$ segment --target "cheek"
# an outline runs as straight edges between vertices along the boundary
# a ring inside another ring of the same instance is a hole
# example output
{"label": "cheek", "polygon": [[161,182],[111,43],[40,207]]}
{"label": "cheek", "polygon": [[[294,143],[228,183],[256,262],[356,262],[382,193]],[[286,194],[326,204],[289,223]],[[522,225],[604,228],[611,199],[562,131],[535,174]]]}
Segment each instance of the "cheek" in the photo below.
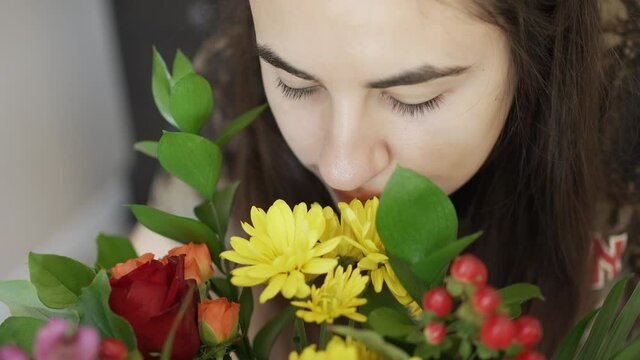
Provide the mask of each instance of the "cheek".
{"label": "cheek", "polygon": [[428,121],[411,124],[394,134],[394,142],[392,146],[397,162],[402,165],[414,169],[434,181],[449,194],[455,191],[467,182],[478,170],[486,160],[495,144],[504,126],[508,107],[507,99],[499,100],[491,96],[478,97],[472,88],[466,93],[456,94],[457,98],[451,100],[458,104],[475,104],[471,106],[453,106],[438,114]]}

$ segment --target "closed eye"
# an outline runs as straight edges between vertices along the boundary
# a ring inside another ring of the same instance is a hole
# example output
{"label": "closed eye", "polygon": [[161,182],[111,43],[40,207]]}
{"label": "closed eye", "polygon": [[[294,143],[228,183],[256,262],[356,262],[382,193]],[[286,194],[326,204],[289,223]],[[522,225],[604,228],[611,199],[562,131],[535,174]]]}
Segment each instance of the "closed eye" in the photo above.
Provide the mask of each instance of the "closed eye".
{"label": "closed eye", "polygon": [[[390,104],[392,111],[404,116],[415,117],[423,115],[427,112],[437,110],[443,102],[443,94],[439,95],[427,101],[416,104],[406,104],[392,97],[387,94],[381,93]],[[276,83],[277,87],[282,93],[284,97],[293,100],[300,100],[308,97],[314,94],[321,86],[315,86],[303,88],[294,88],[287,85],[280,79],[278,78]]]}

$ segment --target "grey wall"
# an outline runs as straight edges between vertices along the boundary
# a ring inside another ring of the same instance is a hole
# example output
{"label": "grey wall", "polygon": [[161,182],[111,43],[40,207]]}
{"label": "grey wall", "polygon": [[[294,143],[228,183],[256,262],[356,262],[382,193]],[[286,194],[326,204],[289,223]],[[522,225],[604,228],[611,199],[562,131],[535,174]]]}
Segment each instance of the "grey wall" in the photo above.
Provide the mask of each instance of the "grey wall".
{"label": "grey wall", "polygon": [[[126,193],[125,173],[131,154],[121,75],[109,3],[98,0],[1,0],[0,5],[0,152],[0,279],[26,277],[27,251],[54,252],[92,262],[94,257],[94,240],[98,230],[126,234],[127,230],[124,224]],[[0,305],[0,319],[4,309]]]}

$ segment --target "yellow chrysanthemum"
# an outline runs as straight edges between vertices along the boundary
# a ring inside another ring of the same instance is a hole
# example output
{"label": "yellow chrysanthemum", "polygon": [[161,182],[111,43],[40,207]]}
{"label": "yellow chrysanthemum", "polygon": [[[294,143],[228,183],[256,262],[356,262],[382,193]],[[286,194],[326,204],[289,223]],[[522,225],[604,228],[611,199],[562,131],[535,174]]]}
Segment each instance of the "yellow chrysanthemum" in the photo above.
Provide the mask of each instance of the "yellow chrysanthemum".
{"label": "yellow chrysanthemum", "polygon": [[[325,207],[323,210],[323,214],[325,218],[326,225],[325,230],[319,241],[324,242],[338,237],[342,237],[345,233],[349,233],[348,225],[341,224],[341,223],[337,215],[331,207]],[[356,262],[363,257],[362,251],[355,247],[346,239],[341,239],[339,245],[333,250],[324,256],[328,258],[348,258],[352,261]]]}
{"label": "yellow chrysanthemum", "polygon": [[310,300],[304,301],[293,301],[292,305],[305,309],[296,311],[296,315],[307,322],[324,323],[332,323],[337,318],[343,316],[358,322],[365,322],[367,317],[357,312],[357,307],[364,305],[367,301],[366,299],[357,297],[365,290],[369,280],[367,276],[362,276],[358,269],[353,270],[350,264],[346,270],[341,266],[336,267],[334,271],[327,274],[322,285],[318,289],[312,284]]}
{"label": "yellow chrysanthemum", "polygon": [[338,203],[341,211],[342,235],[349,239],[352,246],[361,251],[363,256],[358,262],[358,267],[369,272],[375,292],[381,292],[384,282],[396,299],[402,304],[409,308],[414,316],[420,316],[420,307],[411,297],[402,285],[393,270],[375,225],[376,216],[379,203],[379,199],[375,197],[363,203],[356,198],[349,203]]}
{"label": "yellow chrysanthemum", "polygon": [[302,203],[295,206],[293,210],[282,200],[277,200],[267,211],[254,207],[251,211],[252,225],[242,222],[242,228],[250,236],[249,240],[239,237],[232,237],[230,243],[233,250],[222,252],[221,257],[245,266],[234,269],[231,273],[233,275],[231,281],[234,285],[248,287],[268,283],[258,299],[263,303],[281,293],[286,298],[304,298],[311,294],[306,275],[317,275],[331,272],[337,264],[337,260],[322,257],[337,246],[341,239],[337,238],[320,243],[319,239],[325,228],[325,221],[321,206],[315,204],[308,210],[306,204]]}
{"label": "yellow chrysanthemum", "polygon": [[376,357],[362,357],[356,343],[352,341],[345,341],[341,338],[337,336],[334,336],[327,345],[325,350],[319,351],[315,344],[309,346],[304,349],[300,355],[293,351],[289,356],[289,360],[332,360],[336,359],[345,360],[377,360],[382,358]]}

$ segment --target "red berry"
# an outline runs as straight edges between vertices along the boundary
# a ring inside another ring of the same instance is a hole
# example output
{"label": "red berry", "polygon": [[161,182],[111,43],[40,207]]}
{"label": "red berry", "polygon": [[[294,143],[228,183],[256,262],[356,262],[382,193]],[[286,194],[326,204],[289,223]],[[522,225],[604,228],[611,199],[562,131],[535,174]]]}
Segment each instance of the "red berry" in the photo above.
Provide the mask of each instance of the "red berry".
{"label": "red berry", "polygon": [[452,298],[444,287],[440,287],[434,288],[426,292],[423,298],[423,308],[428,311],[432,312],[441,317],[448,315],[451,311],[453,306],[453,302]]}
{"label": "red berry", "polygon": [[479,313],[483,315],[489,315],[493,313],[500,304],[501,302],[500,294],[493,287],[487,286],[477,290],[474,295],[472,299],[472,303],[475,310]]}
{"label": "red berry", "polygon": [[454,262],[451,267],[451,273],[454,278],[459,281],[465,283],[473,284],[480,287],[486,285],[488,273],[486,266],[480,259],[473,255],[469,254],[464,254],[466,255],[459,256]]}
{"label": "red berry", "polygon": [[546,360],[546,358],[543,354],[533,351],[526,351],[524,352],[519,354],[515,359],[516,360]]}
{"label": "red berry", "polygon": [[424,332],[428,343],[434,345],[438,345],[443,342],[446,336],[446,331],[447,333],[446,327],[443,323],[437,322],[430,322],[425,328]]}
{"label": "red berry", "polygon": [[128,355],[128,351],[126,345],[121,341],[117,339],[111,338],[107,338],[102,340],[100,344],[99,357],[100,360],[122,360],[126,359]]}
{"label": "red berry", "polygon": [[516,331],[516,335],[515,340],[520,344],[528,348],[534,347],[541,340],[543,333],[543,329],[541,323],[535,318],[531,316],[523,316],[515,321]]}
{"label": "red berry", "polygon": [[484,345],[490,349],[495,350],[502,350],[511,346],[515,335],[516,329],[514,322],[507,316],[502,314],[497,314],[486,319],[483,324],[481,330],[481,339]]}

